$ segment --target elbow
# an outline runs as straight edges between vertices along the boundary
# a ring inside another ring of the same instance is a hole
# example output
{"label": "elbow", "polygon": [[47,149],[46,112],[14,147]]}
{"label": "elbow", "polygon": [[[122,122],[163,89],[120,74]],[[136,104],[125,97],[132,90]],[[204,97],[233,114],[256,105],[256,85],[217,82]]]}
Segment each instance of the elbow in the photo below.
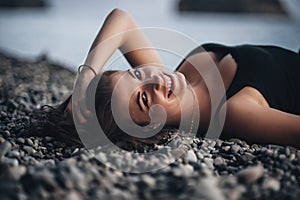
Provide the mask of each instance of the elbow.
{"label": "elbow", "polygon": [[113,16],[122,17],[129,17],[129,14],[125,11],[121,9],[117,8],[114,8],[110,13],[109,15]]}

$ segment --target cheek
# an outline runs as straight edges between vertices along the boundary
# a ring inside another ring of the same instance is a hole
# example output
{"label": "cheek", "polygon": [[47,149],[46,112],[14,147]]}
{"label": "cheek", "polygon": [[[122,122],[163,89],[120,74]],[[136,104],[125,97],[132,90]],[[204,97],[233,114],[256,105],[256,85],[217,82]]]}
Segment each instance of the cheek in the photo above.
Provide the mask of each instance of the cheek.
{"label": "cheek", "polygon": [[143,113],[139,111],[135,108],[131,108],[131,105],[129,108],[129,112],[131,119],[129,120],[131,120],[135,123],[139,125],[144,125],[149,123],[150,122],[150,118],[148,113]]}
{"label": "cheek", "polygon": [[180,119],[181,114],[181,110],[180,105],[178,101],[175,100],[171,102],[164,102],[156,103],[163,107],[167,114],[167,121],[168,123],[176,121],[179,117]]}

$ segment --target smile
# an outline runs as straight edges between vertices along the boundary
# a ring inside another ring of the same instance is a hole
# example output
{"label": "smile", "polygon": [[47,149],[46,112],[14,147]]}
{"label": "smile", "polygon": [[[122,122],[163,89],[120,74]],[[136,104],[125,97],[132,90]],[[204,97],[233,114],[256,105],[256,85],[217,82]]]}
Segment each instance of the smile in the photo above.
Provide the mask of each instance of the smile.
{"label": "smile", "polygon": [[167,91],[167,95],[169,98],[171,94],[175,87],[175,84],[174,77],[170,74],[171,75],[165,74],[164,73],[164,77]]}

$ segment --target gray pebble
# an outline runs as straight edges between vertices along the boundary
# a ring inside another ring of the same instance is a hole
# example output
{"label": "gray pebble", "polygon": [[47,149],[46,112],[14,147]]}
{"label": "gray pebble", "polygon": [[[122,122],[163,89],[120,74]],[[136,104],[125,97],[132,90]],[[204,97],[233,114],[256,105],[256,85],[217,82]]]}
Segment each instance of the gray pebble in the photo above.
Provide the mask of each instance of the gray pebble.
{"label": "gray pebble", "polygon": [[75,191],[71,191],[68,193],[67,194],[65,198],[67,200],[82,200],[83,198],[81,194],[74,190]]}
{"label": "gray pebble", "polygon": [[174,168],[173,171],[174,175],[177,176],[181,176],[188,177],[192,176],[192,175],[194,171],[193,167],[190,165],[189,164],[185,165],[180,164],[178,168]]}
{"label": "gray pebble", "polygon": [[32,147],[28,146],[24,145],[26,146],[23,146],[23,150],[26,152],[27,152],[28,155],[30,155],[35,151]]}
{"label": "gray pebble", "polygon": [[17,142],[20,144],[24,144],[25,143],[25,139],[23,138],[17,138]]}
{"label": "gray pebble", "polygon": [[291,153],[290,156],[290,160],[295,160],[296,157],[294,153]]}
{"label": "gray pebble", "polygon": [[0,144],[0,159],[8,152],[10,151],[12,146],[10,142],[6,141]]}
{"label": "gray pebble", "polygon": [[252,183],[259,179],[263,174],[264,169],[262,165],[258,165],[256,166],[252,166],[242,170],[241,171],[237,173],[238,180],[243,183]]}
{"label": "gray pebble", "polygon": [[19,165],[19,161],[17,159],[13,158],[11,158],[3,157],[2,160],[2,162],[7,164],[11,166],[18,166]]}
{"label": "gray pebble", "polygon": [[29,138],[25,138],[27,139],[25,140],[28,145],[30,146],[34,146],[34,145],[33,141]]}
{"label": "gray pebble", "polygon": [[7,130],[6,130],[2,132],[2,135],[7,138],[8,137],[10,137],[11,133]]}
{"label": "gray pebble", "polygon": [[208,158],[204,158],[204,162],[207,166],[208,168],[213,170],[214,169],[213,160],[214,159]]}
{"label": "gray pebble", "polygon": [[18,166],[14,165],[16,166],[10,167],[8,169],[7,175],[9,180],[18,181],[19,181],[22,176],[26,173],[26,167],[22,165]]}
{"label": "gray pebble", "polygon": [[197,156],[199,160],[203,160],[204,158],[203,154],[199,152],[196,152]]}
{"label": "gray pebble", "polygon": [[241,140],[237,138],[230,138],[229,141],[232,142],[239,144],[241,143]]}
{"label": "gray pebble", "polygon": [[291,153],[291,151],[289,147],[286,147],[285,149],[285,153],[288,157]]}
{"label": "gray pebble", "polygon": [[239,145],[235,145],[235,144],[231,146],[230,151],[235,155],[237,155],[240,150],[240,146]]}
{"label": "gray pebble", "polygon": [[197,162],[197,158],[193,150],[189,150],[187,153],[186,157],[187,161],[193,162]]}
{"label": "gray pebble", "polygon": [[0,144],[6,141],[3,137],[0,137]]}
{"label": "gray pebble", "polygon": [[274,153],[272,149],[267,149],[266,154],[269,156],[273,156],[273,152]]}
{"label": "gray pebble", "polygon": [[214,160],[213,164],[216,166],[220,166],[220,165],[224,164],[224,159],[221,157],[216,157]]}
{"label": "gray pebble", "polygon": [[19,158],[20,156],[20,152],[19,152],[15,150],[11,151],[7,153],[7,157],[14,158]]}
{"label": "gray pebble", "polygon": [[277,192],[278,191],[280,190],[280,182],[273,178],[268,178],[264,180],[262,184],[263,189],[270,189]]}
{"label": "gray pebble", "polygon": [[253,154],[246,152],[241,156],[244,162],[248,162],[255,158],[255,156]]}
{"label": "gray pebble", "polygon": [[100,152],[98,153],[97,153],[95,157],[98,159],[99,159],[99,161],[103,162],[101,163],[106,163],[107,162],[107,158],[105,153],[101,152]]}
{"label": "gray pebble", "polygon": [[156,180],[152,177],[146,174],[143,174],[141,177],[141,179],[145,184],[151,188],[155,186],[156,182]]}
{"label": "gray pebble", "polygon": [[279,157],[279,159],[283,160],[286,159],[286,155],[284,154],[280,154]]}
{"label": "gray pebble", "polygon": [[227,152],[228,151],[230,151],[228,150],[232,147],[228,146],[224,146],[223,149],[223,150]]}
{"label": "gray pebble", "polygon": [[[225,200],[225,198],[222,192],[217,185],[217,180],[215,177],[211,176],[208,177],[204,178],[200,181],[196,187],[197,188],[196,190],[195,199],[216,200]],[[199,189],[200,188],[202,189]]]}

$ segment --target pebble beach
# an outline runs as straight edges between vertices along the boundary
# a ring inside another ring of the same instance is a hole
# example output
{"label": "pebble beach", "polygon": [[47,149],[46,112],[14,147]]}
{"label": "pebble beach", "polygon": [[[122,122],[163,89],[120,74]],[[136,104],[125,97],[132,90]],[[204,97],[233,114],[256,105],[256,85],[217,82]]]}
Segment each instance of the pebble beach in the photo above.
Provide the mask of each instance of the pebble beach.
{"label": "pebble beach", "polygon": [[0,53],[0,194],[0,199],[63,199],[67,200],[94,199],[206,199],[210,200],[267,199],[300,199],[300,150],[289,146],[251,144],[235,138],[228,140],[214,140],[193,137],[189,138],[175,138],[184,141],[185,145],[181,156],[173,162],[158,170],[145,173],[138,173],[124,172],[111,167],[108,162],[100,162],[98,158],[105,161],[109,157],[113,157],[116,163],[134,163],[146,166],[162,162],[169,159],[169,153],[164,154],[158,159],[136,159],[135,152],[125,152],[126,156],[117,151],[105,153],[94,151],[89,151],[83,147],[68,144],[50,137],[23,137],[29,124],[31,111],[45,105],[56,105],[68,97],[71,93],[76,74],[63,66],[49,61],[45,55],[31,61]]}

